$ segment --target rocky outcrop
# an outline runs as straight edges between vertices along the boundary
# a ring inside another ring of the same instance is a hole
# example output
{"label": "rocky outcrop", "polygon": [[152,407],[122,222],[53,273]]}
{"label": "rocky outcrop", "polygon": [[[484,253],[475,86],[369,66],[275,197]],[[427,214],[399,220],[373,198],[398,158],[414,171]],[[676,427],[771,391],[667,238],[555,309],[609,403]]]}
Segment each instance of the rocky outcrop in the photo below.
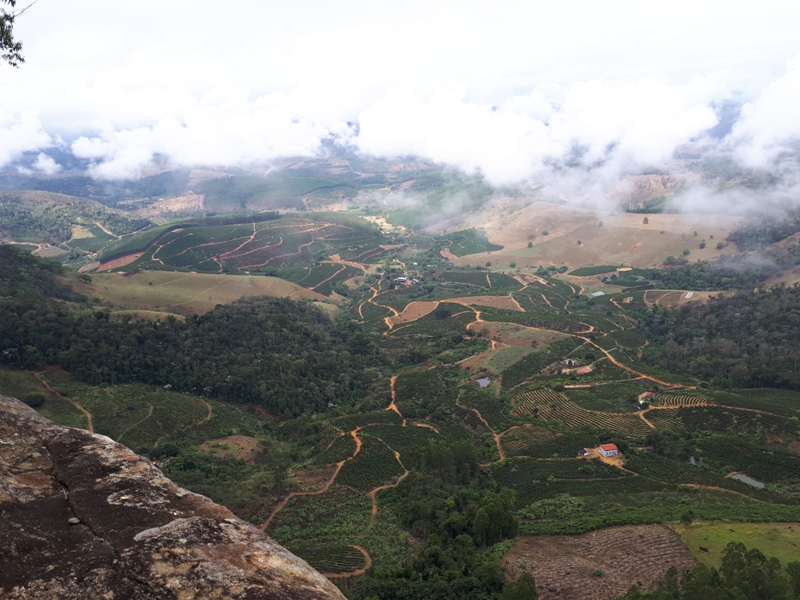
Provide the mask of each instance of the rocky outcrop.
{"label": "rocky outcrop", "polygon": [[172,483],[150,462],[104,436],[56,425],[15,399],[0,397],[0,597],[11,599],[220,599],[344,599],[336,587],[312,568],[259,531],[205,497],[188,492]]}

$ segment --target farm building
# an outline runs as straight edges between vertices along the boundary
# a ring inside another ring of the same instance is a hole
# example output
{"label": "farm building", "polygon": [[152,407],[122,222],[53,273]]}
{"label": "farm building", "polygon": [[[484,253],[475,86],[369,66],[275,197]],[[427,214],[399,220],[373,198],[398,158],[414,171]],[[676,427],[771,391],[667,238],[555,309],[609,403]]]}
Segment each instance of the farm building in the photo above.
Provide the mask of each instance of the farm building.
{"label": "farm building", "polygon": [[599,450],[602,455],[606,457],[618,455],[619,451],[618,447],[614,444],[602,444]]}

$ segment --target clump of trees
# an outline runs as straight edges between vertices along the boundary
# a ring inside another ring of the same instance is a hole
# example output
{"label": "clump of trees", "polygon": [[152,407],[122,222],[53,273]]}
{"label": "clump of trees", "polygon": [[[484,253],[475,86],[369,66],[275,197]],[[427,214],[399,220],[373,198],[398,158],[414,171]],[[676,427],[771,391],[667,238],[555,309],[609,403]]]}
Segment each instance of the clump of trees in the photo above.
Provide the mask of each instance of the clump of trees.
{"label": "clump of trees", "polygon": [[791,562],[784,567],[777,558],[768,558],[758,550],[748,550],[742,543],[730,542],[724,551],[722,563],[719,569],[700,566],[681,577],[675,567],[670,568],[654,590],[643,592],[634,587],[617,600],[800,600],[800,562]]}

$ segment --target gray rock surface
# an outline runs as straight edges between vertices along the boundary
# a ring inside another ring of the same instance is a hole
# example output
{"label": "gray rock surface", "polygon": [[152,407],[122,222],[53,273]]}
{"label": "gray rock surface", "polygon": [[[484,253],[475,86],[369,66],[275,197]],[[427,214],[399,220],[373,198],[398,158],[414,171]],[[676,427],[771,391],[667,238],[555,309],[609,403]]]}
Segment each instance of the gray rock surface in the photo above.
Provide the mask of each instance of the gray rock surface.
{"label": "gray rock surface", "polygon": [[182,489],[167,479],[152,463],[106,437],[56,425],[17,400],[0,396],[0,597],[11,599],[196,599],[344,599],[336,587],[307,564],[255,528],[207,498]]}

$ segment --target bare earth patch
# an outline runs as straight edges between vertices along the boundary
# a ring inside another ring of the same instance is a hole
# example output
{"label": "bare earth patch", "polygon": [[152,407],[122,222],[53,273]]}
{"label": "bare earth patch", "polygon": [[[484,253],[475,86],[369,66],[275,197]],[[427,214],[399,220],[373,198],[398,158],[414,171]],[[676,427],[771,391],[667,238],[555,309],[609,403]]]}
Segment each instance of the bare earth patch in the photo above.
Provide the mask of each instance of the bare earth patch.
{"label": "bare earth patch", "polygon": [[484,321],[470,324],[468,328],[473,331],[478,332],[484,337],[489,340],[511,345],[536,348],[543,348],[552,343],[564,339],[566,335],[555,332],[533,330],[514,323],[509,323]]}
{"label": "bare earth patch", "polygon": [[507,576],[515,580],[526,570],[531,571],[535,578],[540,600],[610,600],[624,593],[633,585],[647,590],[673,565],[680,571],[695,568],[696,562],[677,534],[666,527],[657,525],[611,527],[577,536],[550,536],[522,537],[505,556],[502,563]]}
{"label": "bare earth patch", "polygon": [[198,447],[202,451],[209,453],[236,459],[252,464],[261,452],[259,440],[253,437],[238,435],[237,435],[207,441]]}
{"label": "bare earth patch", "polygon": [[469,297],[462,297],[449,299],[448,301],[473,306],[484,306],[488,307],[523,312],[518,303],[512,298],[508,296],[471,296]]}
{"label": "bare earth patch", "polygon": [[104,272],[125,266],[134,262],[140,258],[143,253],[135,253],[114,259],[99,265],[96,272]]}
{"label": "bare earth patch", "polygon": [[389,318],[392,327],[412,322],[417,320],[429,314],[435,310],[440,301],[416,301],[408,304],[401,314]]}

